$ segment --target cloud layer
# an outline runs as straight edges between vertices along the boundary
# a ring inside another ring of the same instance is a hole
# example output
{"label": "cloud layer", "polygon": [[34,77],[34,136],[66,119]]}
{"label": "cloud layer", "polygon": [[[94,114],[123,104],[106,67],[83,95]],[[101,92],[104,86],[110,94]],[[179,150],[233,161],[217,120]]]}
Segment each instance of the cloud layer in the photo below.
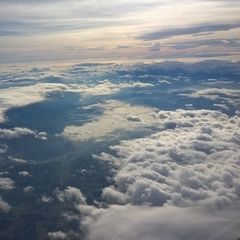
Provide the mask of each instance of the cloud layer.
{"label": "cloud layer", "polygon": [[[239,46],[233,46],[229,49],[226,45],[217,46],[209,45],[202,48],[194,45],[189,51],[186,47],[183,52],[179,49],[168,47],[172,44],[180,45],[190,41],[199,40],[233,40],[239,36],[239,1],[213,1],[200,0],[192,1],[162,0],[151,0],[147,2],[143,0],[119,0],[101,2],[94,0],[85,1],[67,0],[54,1],[18,0],[9,1],[4,0],[0,2],[0,63],[14,63],[65,60],[109,60],[139,60],[169,58],[174,59],[178,57],[188,58],[206,56],[219,57],[229,55],[230,59],[239,58]],[[154,44],[156,40],[160,41],[161,47],[157,52],[149,51],[149,45]]]}
{"label": "cloud layer", "polygon": [[95,158],[112,163],[115,172],[114,185],[104,188],[102,192],[102,202],[91,206],[87,204],[85,198],[79,189],[69,187],[65,190],[56,193],[60,201],[68,203],[72,210],[64,215],[68,221],[79,220],[82,231],[88,240],[99,239],[109,240],[113,238],[119,240],[131,239],[136,240],[147,239],[151,240],[164,239],[176,240],[205,239],[236,240],[239,236],[238,224],[239,226],[238,210],[240,206],[240,167],[239,156],[240,134],[239,130],[240,124],[240,119],[237,115],[230,117],[220,112],[207,110],[179,110],[173,111],[161,111],[152,114],[159,126],[158,132],[149,136],[133,140],[123,141],[118,145],[110,147],[114,154],[103,153]]}
{"label": "cloud layer", "polygon": [[239,132],[240,120],[238,116],[231,118],[219,112],[203,110],[188,111],[184,110],[176,110],[178,111],[168,112],[161,111],[156,115],[163,130],[147,138],[138,139],[134,141],[123,141],[120,146],[110,147],[117,152],[117,157],[102,154],[101,159],[113,161],[117,166],[118,170],[115,178],[117,188],[111,187],[112,190],[106,189],[103,192],[103,197],[114,200],[116,192],[124,193],[126,201],[136,205],[143,204],[157,206],[169,203],[176,205],[186,204],[190,201],[194,202],[198,201],[205,200],[219,208],[224,207],[229,203],[239,200],[239,178],[240,174],[239,159]]}
{"label": "cloud layer", "polygon": [[103,80],[97,84],[88,84],[90,85],[82,84],[74,84],[52,83],[42,83],[34,84],[29,86],[17,87],[12,87],[0,90],[0,96],[1,94],[0,100],[1,104],[0,109],[0,122],[6,121],[5,116],[5,112],[9,109],[15,107],[21,107],[25,106],[46,100],[51,93],[58,92],[67,92],[78,93],[84,96],[97,96],[114,94],[123,89],[130,88],[143,88],[152,87],[153,85],[149,83],[144,83],[136,81],[134,82],[113,83],[107,80]]}

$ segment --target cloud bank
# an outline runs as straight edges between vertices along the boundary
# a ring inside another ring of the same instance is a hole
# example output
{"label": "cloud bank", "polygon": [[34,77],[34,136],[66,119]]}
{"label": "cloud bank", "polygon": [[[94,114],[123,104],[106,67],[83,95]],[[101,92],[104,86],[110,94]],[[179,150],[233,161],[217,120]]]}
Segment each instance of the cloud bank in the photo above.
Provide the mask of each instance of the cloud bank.
{"label": "cloud bank", "polygon": [[116,156],[110,155],[103,153],[99,159],[112,161],[117,166],[117,173],[115,177],[116,187],[110,187],[115,191],[103,190],[103,197],[107,199],[112,199],[116,198],[116,192],[124,193],[126,201],[135,205],[142,205],[161,206],[166,203],[179,206],[190,202],[205,201],[218,208],[225,207],[229,203],[234,202],[239,200],[240,168],[239,157],[240,131],[239,133],[240,120],[238,116],[231,118],[219,112],[204,110],[179,110],[175,111],[161,111],[155,115],[163,130],[146,138],[142,138],[132,141],[124,141],[118,146],[111,147],[111,150],[116,151]]}
{"label": "cloud bank", "polygon": [[80,222],[80,230],[85,236],[87,240],[101,239],[106,240],[114,239],[119,240],[131,239],[136,240],[142,240],[146,239],[153,240],[161,239],[180,240],[200,239],[237,240],[240,235],[238,210],[240,206],[240,167],[239,156],[240,134],[240,119],[237,115],[230,117],[220,112],[207,110],[179,110],[173,111],[160,111],[152,114],[160,128],[157,133],[139,139],[123,141],[118,145],[110,147],[113,154],[104,153],[94,157],[102,161],[107,161],[111,163],[115,172],[114,184],[103,189],[102,194],[102,202],[88,205],[85,198],[79,189],[69,187],[63,191],[57,190],[56,194],[59,200],[67,203],[73,209],[63,214],[68,221],[76,220]]}
{"label": "cloud bank", "polygon": [[58,92],[69,92],[78,93],[84,96],[95,96],[108,95],[116,93],[123,89],[130,88],[142,88],[153,87],[153,85],[149,83],[143,83],[138,81],[132,82],[113,83],[108,80],[104,80],[96,84],[88,84],[90,85],[82,84],[74,84],[52,83],[42,83],[34,84],[29,86],[17,87],[12,87],[4,89],[0,89],[0,104],[1,102],[0,111],[0,123],[6,121],[5,113],[8,109],[16,107],[21,107],[43,101],[47,99],[51,93]]}

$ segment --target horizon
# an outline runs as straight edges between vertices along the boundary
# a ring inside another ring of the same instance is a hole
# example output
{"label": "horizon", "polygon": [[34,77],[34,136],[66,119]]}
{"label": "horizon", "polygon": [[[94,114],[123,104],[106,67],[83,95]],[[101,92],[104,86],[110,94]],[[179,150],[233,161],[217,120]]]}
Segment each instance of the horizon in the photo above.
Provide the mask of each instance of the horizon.
{"label": "horizon", "polygon": [[240,5],[239,1],[233,0],[229,1],[225,0],[218,1],[214,0],[209,1],[203,0],[190,1],[164,0],[133,1],[119,0],[100,2],[95,0],[85,1],[72,0],[46,1],[24,0],[14,0],[10,1],[0,0],[0,64],[63,61],[116,61],[121,60],[129,61],[166,59],[217,58],[240,60],[240,21],[239,17]]}

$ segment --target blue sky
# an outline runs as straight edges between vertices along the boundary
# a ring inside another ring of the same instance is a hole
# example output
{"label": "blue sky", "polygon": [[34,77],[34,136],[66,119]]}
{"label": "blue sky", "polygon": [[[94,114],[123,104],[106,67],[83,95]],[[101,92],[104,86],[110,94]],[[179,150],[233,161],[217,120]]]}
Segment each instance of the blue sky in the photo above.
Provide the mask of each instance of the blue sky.
{"label": "blue sky", "polygon": [[21,0],[0,0],[0,63],[12,63],[40,61],[62,61],[75,60],[84,61],[143,60],[170,59],[215,58],[235,60],[239,60],[240,42],[239,38],[240,20],[240,2],[235,0],[197,0],[193,1],[187,0],[180,1],[174,0],[114,0],[110,1],[82,0],[55,0],[51,1]]}

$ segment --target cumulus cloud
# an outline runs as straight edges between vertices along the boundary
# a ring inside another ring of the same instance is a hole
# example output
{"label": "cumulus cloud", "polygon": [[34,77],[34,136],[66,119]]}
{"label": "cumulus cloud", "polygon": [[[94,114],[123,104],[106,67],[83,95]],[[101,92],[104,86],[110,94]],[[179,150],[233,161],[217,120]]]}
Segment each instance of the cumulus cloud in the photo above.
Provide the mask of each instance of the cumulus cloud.
{"label": "cumulus cloud", "polygon": [[26,128],[16,127],[12,129],[4,129],[0,128],[0,139],[10,139],[19,138],[23,136],[33,136],[38,139],[43,140],[47,140],[47,134],[44,132],[40,132],[34,131],[30,129]]}
{"label": "cumulus cloud", "polygon": [[61,231],[58,231],[54,232],[49,232],[48,235],[48,239],[51,240],[77,240],[82,239],[80,235],[77,233],[73,231],[65,232]]}
{"label": "cumulus cloud", "polygon": [[116,152],[112,154],[104,153],[94,158],[111,162],[115,171],[114,184],[103,189],[102,194],[102,202],[91,206],[87,204],[85,198],[79,189],[69,187],[63,191],[56,191],[59,201],[68,202],[74,210],[63,215],[70,221],[74,219],[80,222],[81,230],[85,235],[87,240],[102,239],[106,240],[115,239],[120,240],[131,239],[135,240],[148,239],[153,240],[162,239],[179,240],[194,239],[209,239],[236,240],[239,236],[239,218],[238,214],[240,195],[240,168],[239,155],[240,135],[239,131],[240,119],[237,115],[230,117],[220,112],[207,110],[179,110],[173,111],[160,111],[152,114],[159,126],[159,132],[139,139],[123,141],[118,145],[111,147],[111,152]]}
{"label": "cumulus cloud", "polygon": [[62,231],[59,231],[55,232],[49,232],[48,234],[48,238],[51,240],[66,240],[67,239],[67,235],[63,232]]}
{"label": "cumulus cloud", "polygon": [[55,193],[57,197],[58,200],[62,202],[66,201],[69,202],[77,204],[84,204],[86,203],[86,199],[83,195],[81,191],[77,188],[69,186],[63,191],[60,191],[58,188]]}
{"label": "cumulus cloud", "polygon": [[103,198],[114,200],[112,195],[117,196],[116,192],[121,193],[116,203],[120,202],[124,199],[130,203],[136,205],[142,205],[161,206],[165,204],[172,204],[177,206],[191,202],[205,201],[213,205],[218,208],[224,207],[228,204],[239,200],[239,194],[236,186],[240,180],[239,146],[240,142],[239,133],[240,120],[238,116],[230,117],[219,112],[203,110],[179,110],[175,111],[160,111],[154,115],[159,121],[159,126],[161,131],[148,137],[128,141],[124,141],[118,146],[112,146],[110,149],[115,151],[117,155],[110,155],[105,153],[97,157],[103,160],[111,161],[117,169],[115,180],[116,187],[112,186],[112,191],[103,191]]}
{"label": "cumulus cloud", "polygon": [[8,213],[11,207],[7,202],[2,199],[2,197],[0,197],[0,213]]}
{"label": "cumulus cloud", "polygon": [[13,180],[7,177],[0,177],[0,189],[5,190],[11,190],[16,186],[14,186],[15,184]]}
{"label": "cumulus cloud", "polygon": [[30,186],[28,186],[24,188],[23,191],[25,193],[29,193],[34,191],[34,187]]}
{"label": "cumulus cloud", "polygon": [[40,200],[42,200],[40,201],[44,203],[48,203],[54,200],[53,199],[53,198],[45,194],[42,195]]}

